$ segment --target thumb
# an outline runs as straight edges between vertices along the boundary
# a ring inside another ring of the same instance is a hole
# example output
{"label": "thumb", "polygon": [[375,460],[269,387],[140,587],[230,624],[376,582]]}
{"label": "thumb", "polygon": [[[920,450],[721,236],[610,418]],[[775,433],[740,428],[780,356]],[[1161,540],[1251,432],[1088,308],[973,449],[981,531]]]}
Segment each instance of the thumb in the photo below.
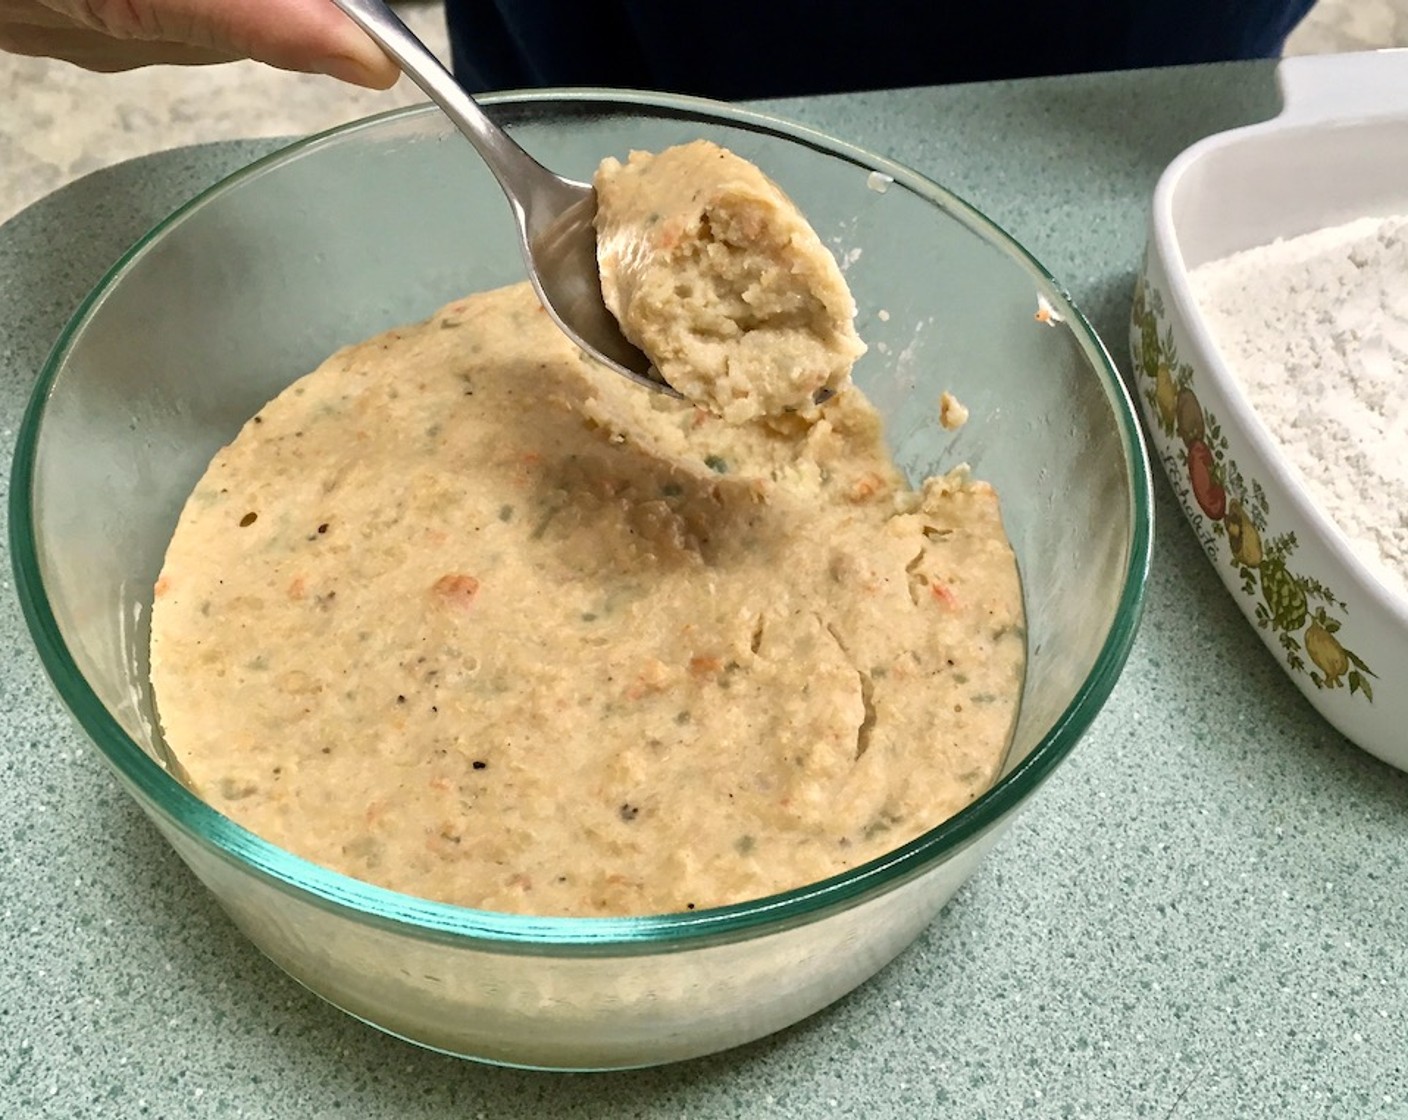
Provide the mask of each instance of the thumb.
{"label": "thumb", "polygon": [[279,68],[322,73],[362,86],[379,89],[389,88],[399,78],[399,68],[353,21],[328,0],[246,0],[237,4],[220,0],[175,0],[176,5],[199,10],[208,19],[212,34],[224,40],[200,45],[222,47]]}
{"label": "thumb", "polygon": [[81,25],[119,40],[136,40],[199,48],[219,56],[251,58],[282,69],[329,74],[346,81],[374,88],[387,88],[395,83],[400,70],[376,44],[329,0],[46,0],[47,6]]}

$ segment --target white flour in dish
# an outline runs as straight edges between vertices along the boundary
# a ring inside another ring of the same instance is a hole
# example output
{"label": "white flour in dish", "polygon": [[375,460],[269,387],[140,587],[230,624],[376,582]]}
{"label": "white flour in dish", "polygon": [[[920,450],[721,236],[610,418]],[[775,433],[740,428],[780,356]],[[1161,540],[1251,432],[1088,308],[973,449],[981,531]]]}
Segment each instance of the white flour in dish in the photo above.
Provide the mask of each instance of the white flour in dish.
{"label": "white flour in dish", "polygon": [[1257,411],[1306,481],[1311,494],[1347,535],[1355,551],[1392,591],[1408,598],[1408,216],[1364,219],[1248,250],[1195,268],[1189,279],[1214,337]]}

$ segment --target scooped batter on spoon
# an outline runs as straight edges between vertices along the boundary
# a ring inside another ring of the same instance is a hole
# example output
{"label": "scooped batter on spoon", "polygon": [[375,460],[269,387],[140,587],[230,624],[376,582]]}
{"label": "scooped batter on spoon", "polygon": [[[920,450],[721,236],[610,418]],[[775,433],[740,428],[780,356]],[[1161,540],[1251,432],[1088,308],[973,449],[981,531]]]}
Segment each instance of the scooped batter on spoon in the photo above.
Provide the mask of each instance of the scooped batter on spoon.
{"label": "scooped batter on spoon", "polygon": [[598,254],[604,299],[628,339],[650,357],[663,378],[683,395],[735,423],[788,412],[815,415],[817,394],[829,395],[848,386],[852,364],[866,350],[854,328],[855,304],[833,255],[784,192],[753,164],[703,139],[654,154],[636,151],[624,162],[606,159],[596,175]]}

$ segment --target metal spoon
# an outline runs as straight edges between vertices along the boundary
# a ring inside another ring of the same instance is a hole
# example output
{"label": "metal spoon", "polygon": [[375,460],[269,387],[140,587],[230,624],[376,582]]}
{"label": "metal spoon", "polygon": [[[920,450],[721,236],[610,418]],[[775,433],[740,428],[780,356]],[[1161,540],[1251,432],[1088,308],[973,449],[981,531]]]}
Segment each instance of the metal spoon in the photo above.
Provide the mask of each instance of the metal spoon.
{"label": "metal spoon", "polygon": [[623,336],[615,318],[602,302],[594,225],[597,198],[591,185],[566,179],[544,168],[490,118],[383,0],[332,0],[344,12],[361,27],[445,113],[471,143],[500,184],[513,212],[530,281],[543,305],[560,328],[589,355],[626,377],[651,389],[679,397],[679,393],[661,379],[646,356]]}

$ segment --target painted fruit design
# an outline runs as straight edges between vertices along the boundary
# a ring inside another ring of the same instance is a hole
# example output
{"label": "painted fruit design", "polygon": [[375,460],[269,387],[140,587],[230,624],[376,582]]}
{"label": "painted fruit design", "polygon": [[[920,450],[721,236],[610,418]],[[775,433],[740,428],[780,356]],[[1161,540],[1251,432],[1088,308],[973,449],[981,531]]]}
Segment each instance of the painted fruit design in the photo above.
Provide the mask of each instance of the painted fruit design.
{"label": "painted fruit design", "polygon": [[1221,520],[1226,512],[1226,489],[1214,478],[1215,458],[1207,444],[1198,439],[1188,444],[1186,457],[1189,478],[1195,500],[1206,516],[1214,520]]}
{"label": "painted fruit design", "polygon": [[1339,628],[1339,621],[1328,617],[1321,608],[1305,633],[1305,648],[1312,661],[1317,665],[1327,682],[1335,682],[1353,670],[1350,655],[1334,635]]}
{"label": "painted fruit design", "polygon": [[1341,640],[1347,604],[1319,581],[1295,569],[1296,534],[1270,530],[1270,504],[1259,480],[1245,478],[1229,453],[1229,444],[1215,416],[1207,412],[1197,394],[1192,365],[1179,359],[1171,327],[1165,322],[1162,294],[1142,276],[1136,286],[1131,325],[1131,349],[1150,409],[1150,424],[1157,429],[1168,474],[1208,556],[1216,563],[1230,563],[1240,577],[1240,590],[1252,603],[1257,626],[1272,633],[1290,670],[1306,674],[1318,689],[1346,688],[1371,704],[1376,673]]}
{"label": "painted fruit design", "polygon": [[1170,427],[1175,423],[1178,391],[1167,363],[1158,362],[1155,380],[1154,403],[1165,426]]}
{"label": "painted fruit design", "polygon": [[1205,417],[1201,406],[1195,394],[1189,386],[1183,386],[1177,390],[1175,409],[1175,423],[1178,436],[1187,447],[1205,440],[1206,434]]}
{"label": "painted fruit design", "polygon": [[1284,631],[1295,631],[1304,626],[1308,615],[1308,598],[1304,589],[1286,567],[1285,561],[1277,557],[1265,561],[1260,567],[1259,576],[1262,596],[1270,615],[1273,628]]}
{"label": "painted fruit design", "polygon": [[1233,499],[1229,504],[1224,521],[1233,560],[1240,566],[1253,569],[1259,566],[1263,555],[1260,533],[1253,519],[1247,514],[1240,501]]}

